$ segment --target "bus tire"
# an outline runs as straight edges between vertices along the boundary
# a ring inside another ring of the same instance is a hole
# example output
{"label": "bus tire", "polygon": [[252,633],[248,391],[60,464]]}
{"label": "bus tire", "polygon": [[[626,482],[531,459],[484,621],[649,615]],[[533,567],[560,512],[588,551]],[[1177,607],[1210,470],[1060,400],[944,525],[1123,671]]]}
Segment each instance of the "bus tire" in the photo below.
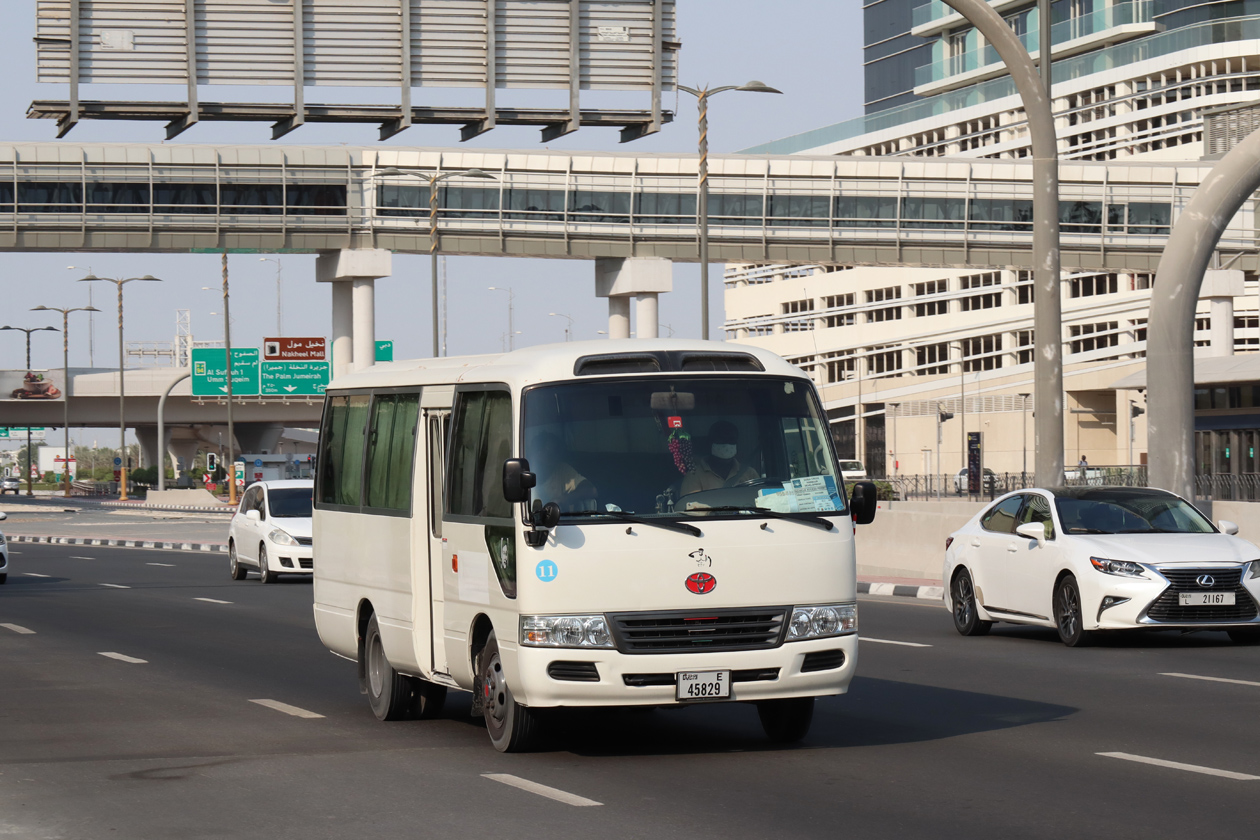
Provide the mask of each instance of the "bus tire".
{"label": "bus tire", "polygon": [[409,679],[397,673],[389,663],[384,651],[376,616],[373,614],[369,620],[364,637],[363,653],[369,703],[376,718],[382,721],[393,721],[405,718],[410,710],[412,695],[412,687]]}
{"label": "bus tire", "polygon": [[441,714],[447,695],[447,687],[414,677],[410,679],[412,691],[411,714],[415,719],[424,720],[437,718]]}
{"label": "bus tire", "polygon": [[492,744],[500,752],[528,752],[537,740],[539,727],[536,713],[529,709],[516,703],[506,681],[495,634],[492,630],[480,654],[478,671],[482,695],[483,713]]}
{"label": "bus tire", "polygon": [[815,701],[814,697],[803,697],[761,701],[757,703],[757,710],[765,733],[770,740],[779,743],[793,743],[802,739],[808,732],[811,727]]}

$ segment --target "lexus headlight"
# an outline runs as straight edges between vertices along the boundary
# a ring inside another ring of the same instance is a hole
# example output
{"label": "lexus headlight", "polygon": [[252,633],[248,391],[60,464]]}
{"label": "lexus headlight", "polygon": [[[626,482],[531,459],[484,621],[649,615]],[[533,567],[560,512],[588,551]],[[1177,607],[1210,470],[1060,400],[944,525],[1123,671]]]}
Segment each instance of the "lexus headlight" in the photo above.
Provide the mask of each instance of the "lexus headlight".
{"label": "lexus headlight", "polygon": [[614,647],[608,624],[603,615],[574,615],[556,616],[536,615],[520,617],[520,641],[522,645],[542,647],[591,648],[610,649]]}
{"label": "lexus headlight", "polygon": [[[1252,579],[1260,578],[1260,560],[1253,560],[1250,564],[1250,569],[1248,577]],[[3,544],[3,535],[0,535],[0,544]]]}
{"label": "lexus headlight", "polygon": [[297,546],[301,544],[290,535],[282,530],[277,529],[268,534],[268,539],[275,544],[285,546]]}
{"label": "lexus headlight", "polygon": [[829,637],[854,633],[857,629],[857,604],[839,604],[837,605],[799,606],[793,609],[789,626],[787,640],[794,641]]}
{"label": "lexus headlight", "polygon": [[1131,577],[1144,578],[1145,568],[1140,564],[1128,561],[1123,561],[1094,557],[1089,559],[1095,569],[1106,574]]}

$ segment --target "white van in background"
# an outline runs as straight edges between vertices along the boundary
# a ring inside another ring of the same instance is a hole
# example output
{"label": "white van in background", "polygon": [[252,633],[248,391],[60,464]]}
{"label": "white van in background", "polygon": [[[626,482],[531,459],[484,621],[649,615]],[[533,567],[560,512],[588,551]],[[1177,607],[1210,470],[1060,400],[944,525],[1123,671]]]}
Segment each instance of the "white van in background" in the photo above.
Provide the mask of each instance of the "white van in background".
{"label": "white van in background", "polygon": [[814,384],[795,367],[761,348],[680,340],[626,340],[533,347],[502,355],[387,363],[338,378],[328,387],[320,438],[314,517],[314,611],[319,634],[331,651],[358,662],[361,685],[378,719],[436,715],[449,688],[472,691],[496,749],[527,750],[537,733],[537,708],[676,704],[719,701],[756,702],[767,735],[784,742],[801,738],[809,729],[815,697],[845,693],[857,662],[857,614],[853,525],[874,517],[875,487],[860,482],[849,502]]}

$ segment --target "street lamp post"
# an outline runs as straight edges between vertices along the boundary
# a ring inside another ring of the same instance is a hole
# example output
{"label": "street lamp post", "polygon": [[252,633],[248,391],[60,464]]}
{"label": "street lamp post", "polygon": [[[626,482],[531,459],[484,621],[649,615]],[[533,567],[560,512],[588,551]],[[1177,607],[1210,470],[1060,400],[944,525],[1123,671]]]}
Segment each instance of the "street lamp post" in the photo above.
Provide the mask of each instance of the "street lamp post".
{"label": "street lamp post", "polygon": [[1026,486],[1027,482],[1027,403],[1028,397],[1032,395],[1027,392],[1022,392],[1018,394],[1022,399],[1021,412],[1023,433],[1023,457],[1021,477],[1021,485]]}
{"label": "street lamp post", "polygon": [[282,263],[280,258],[273,258],[261,257],[258,261],[273,262],[276,266],[276,317],[277,319],[276,336],[283,336],[282,317]]}
{"label": "street lamp post", "polygon": [[574,322],[574,318],[566,314],[562,313],[550,312],[548,316],[557,317],[562,317],[568,320],[565,329],[565,341],[568,342],[571,340],[571,336],[572,326]]}
{"label": "street lamp post", "polygon": [[430,175],[424,173],[391,169],[380,170],[376,174],[380,176],[410,176],[420,178],[428,183],[429,191],[429,246],[431,261],[432,336],[432,354],[436,359],[440,354],[438,271],[438,253],[439,249],[438,228],[438,183],[449,178],[461,176],[489,180],[497,180],[494,176],[478,168],[465,170],[456,170]]}
{"label": "street lamp post", "polygon": [[[89,367],[94,369],[94,315],[89,313],[89,328],[88,332],[89,344]],[[89,301],[88,306],[92,308],[93,304],[92,293],[93,287],[89,286],[88,289]],[[82,271],[84,268],[72,265],[67,267],[67,270]],[[92,268],[89,265],[86,269],[90,276],[94,273]]]}
{"label": "street lamp post", "polygon": [[894,470],[894,479],[897,475],[899,470],[899,463],[897,455],[897,445],[896,422],[899,411],[900,404],[894,402],[888,404],[892,418],[893,443],[892,450],[892,454]]}
{"label": "street lamp post", "polygon": [[514,339],[515,333],[513,325],[514,293],[510,287],[492,287],[487,290],[507,291],[508,295],[508,351],[514,350]]}
{"label": "street lamp post", "polygon": [[127,501],[127,458],[125,438],[125,383],[124,318],[124,308],[123,289],[126,283],[137,281],[160,282],[159,278],[150,275],[128,278],[104,278],[90,274],[86,277],[81,278],[79,282],[113,282],[117,289],[119,340],[119,392],[120,424],[120,501]]}
{"label": "street lamp post", "polygon": [[[29,374],[31,370],[31,351],[30,336],[33,331],[57,331],[54,327],[21,328],[4,325],[0,330],[11,330],[24,332],[26,341],[26,373]],[[28,420],[27,427],[27,460],[26,474],[27,484],[27,497],[33,496],[32,477],[32,446],[30,425]]]}
{"label": "street lamp post", "polygon": [[707,341],[709,337],[708,265],[708,143],[707,134],[708,126],[707,111],[708,97],[730,90],[779,94],[783,93],[759,81],[754,80],[739,86],[730,85],[713,88],[694,88],[683,85],[676,85],[677,89],[697,97],[699,138],[698,145],[699,156],[698,173],[699,257],[701,276],[701,338]]}
{"label": "street lamp post", "polygon": [[101,311],[92,306],[63,308],[40,305],[32,309],[32,311],[51,311],[60,312],[63,316],[63,377],[64,381],[63,408],[64,455],[63,472],[64,494],[68,499],[71,495],[70,468],[69,413],[68,341],[68,314],[72,312],[83,311],[91,313]]}

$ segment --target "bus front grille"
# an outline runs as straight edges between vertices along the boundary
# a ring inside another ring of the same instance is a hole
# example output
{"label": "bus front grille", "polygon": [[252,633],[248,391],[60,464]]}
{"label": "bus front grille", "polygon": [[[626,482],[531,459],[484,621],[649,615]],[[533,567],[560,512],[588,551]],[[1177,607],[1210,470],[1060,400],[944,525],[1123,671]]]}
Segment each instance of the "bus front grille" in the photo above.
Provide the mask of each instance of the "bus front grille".
{"label": "bus front grille", "polygon": [[789,607],[767,607],[763,608],[620,613],[608,615],[617,649],[622,653],[636,654],[737,651],[775,648],[782,644]]}

